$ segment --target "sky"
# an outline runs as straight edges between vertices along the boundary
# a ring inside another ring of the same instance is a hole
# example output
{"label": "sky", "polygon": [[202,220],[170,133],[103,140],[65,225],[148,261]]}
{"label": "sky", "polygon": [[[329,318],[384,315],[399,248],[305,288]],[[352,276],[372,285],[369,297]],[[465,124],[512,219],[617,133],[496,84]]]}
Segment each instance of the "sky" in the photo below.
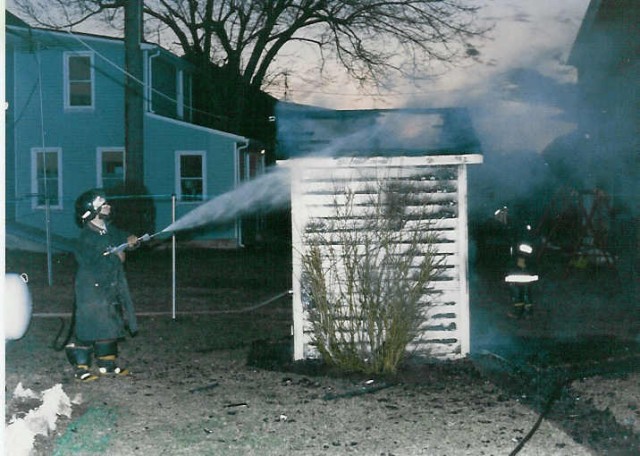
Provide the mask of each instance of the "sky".
{"label": "sky", "polygon": [[540,151],[554,138],[573,129],[574,125],[565,119],[557,105],[565,101],[576,81],[576,70],[565,64],[590,0],[483,0],[479,17],[483,24],[493,25],[493,29],[486,38],[472,43],[481,52],[477,58],[467,60],[457,67],[448,69],[418,85],[413,81],[397,79],[394,88],[377,96],[360,94],[356,85],[337,70],[332,73],[335,83],[326,82],[318,86],[303,78],[308,72],[292,73],[288,79],[287,99],[294,102],[336,109],[351,109],[464,106],[472,110],[475,127],[483,134],[483,143],[496,150],[530,149]]}
{"label": "sky", "polygon": [[[479,18],[482,25],[491,25],[493,29],[486,38],[472,43],[481,54],[453,68],[425,70],[426,80],[420,84],[400,78],[392,80],[393,87],[377,96],[361,93],[354,81],[349,80],[339,67],[327,70],[328,79],[313,78],[317,60],[307,49],[303,54],[287,47],[278,62],[291,68],[287,81],[286,99],[290,101],[336,109],[400,108],[405,107],[466,107],[470,110],[474,124],[486,148],[497,151],[526,149],[540,151],[555,137],[572,130],[574,126],[558,108],[558,104],[566,100],[576,79],[575,69],[565,64],[590,0],[476,0],[481,7]],[[282,88],[272,92],[275,97],[283,99],[285,94]],[[7,7],[11,9],[14,0],[6,0]]]}
{"label": "sky", "polygon": [[288,97],[301,102],[339,109],[400,107],[416,97],[442,99],[443,95],[456,96],[455,92],[465,92],[481,86],[495,75],[519,67],[534,68],[561,81],[574,81],[574,74],[564,63],[572,45],[587,7],[590,0],[486,0],[480,2],[481,8],[479,15],[480,22],[494,27],[484,40],[479,39],[473,43],[481,53],[475,61],[467,60],[464,64],[428,81],[426,87],[415,87],[413,81],[398,81],[397,87],[379,97],[360,95],[355,84],[337,71],[332,72],[336,82],[318,87],[309,85],[303,74],[290,74]]}

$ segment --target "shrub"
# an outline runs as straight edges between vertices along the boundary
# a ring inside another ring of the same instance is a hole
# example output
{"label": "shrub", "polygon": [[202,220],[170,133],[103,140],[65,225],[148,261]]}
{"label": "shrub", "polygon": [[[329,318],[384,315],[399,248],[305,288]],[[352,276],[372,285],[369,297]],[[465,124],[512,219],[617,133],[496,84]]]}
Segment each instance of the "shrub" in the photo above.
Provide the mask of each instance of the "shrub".
{"label": "shrub", "polygon": [[415,211],[408,208],[424,207],[424,197],[420,198],[411,183],[395,183],[391,181],[377,181],[377,187],[366,191],[370,199],[369,204],[356,204],[356,195],[353,191],[336,189],[333,196],[333,217],[312,219],[305,229],[303,237],[305,249],[302,253],[302,279],[303,300],[312,329],[313,341],[324,361],[328,364],[344,370],[371,373],[394,373],[409,353],[408,346],[418,335],[427,318],[426,309],[429,305],[428,286],[437,274],[441,258],[435,251],[436,234],[431,228],[431,222],[423,210]]}

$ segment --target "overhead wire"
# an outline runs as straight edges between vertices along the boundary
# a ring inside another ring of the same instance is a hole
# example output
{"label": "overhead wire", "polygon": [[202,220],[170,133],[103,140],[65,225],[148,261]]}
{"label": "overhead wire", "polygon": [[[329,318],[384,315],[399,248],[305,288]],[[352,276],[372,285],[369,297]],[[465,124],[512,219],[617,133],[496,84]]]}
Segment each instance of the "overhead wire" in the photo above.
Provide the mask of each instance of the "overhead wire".
{"label": "overhead wire", "polygon": [[[127,70],[104,55],[83,40],[76,34],[69,30],[64,31],[76,40],[83,46],[92,52],[127,77],[131,78],[131,79],[142,87],[144,93],[147,88],[154,94],[156,94],[173,103],[178,104],[178,100],[151,86],[147,86],[143,80],[141,80],[133,75]],[[191,111],[210,116],[210,117],[222,119],[228,119],[228,117],[195,108],[191,105],[187,108]],[[142,98],[147,102],[153,101],[146,95]]]}
{"label": "overhead wire", "polygon": [[46,158],[46,150],[44,126],[44,108],[42,84],[42,79],[41,62],[39,49],[39,45],[36,54],[36,58],[38,70],[38,79],[39,101],[40,127],[41,152],[42,154],[43,180],[43,187],[45,199],[48,199],[48,187],[47,182],[48,178]]}
{"label": "overhead wire", "polygon": [[[383,94],[367,93],[351,93],[340,91],[327,91],[306,89],[293,89],[290,87],[287,89],[281,88],[269,90],[267,93],[274,94],[287,92],[287,96],[291,97],[291,93],[306,94],[314,94],[326,96],[334,96],[358,98],[383,99],[385,98],[408,97],[420,95],[424,95],[425,93],[444,92],[450,93],[451,89],[425,90],[402,92],[396,92],[390,91]],[[130,78],[144,89],[147,87],[144,81],[134,76],[124,68],[97,50],[92,46],[71,30],[68,29],[63,31],[80,43],[84,47],[94,53],[108,64],[124,75]],[[219,115],[212,112],[196,108],[191,105],[187,107],[191,112],[200,114],[215,118],[229,120],[228,116]],[[148,87],[149,91],[163,98],[172,103],[178,104],[179,100],[153,87]],[[149,103],[152,100],[146,95],[142,98]],[[109,37],[117,41],[118,38]]]}
{"label": "overhead wire", "polygon": [[[277,92],[286,92],[290,91],[294,92],[312,94],[317,94],[331,96],[341,96],[375,98],[409,96],[414,96],[423,94],[428,91],[423,90],[414,92],[390,92],[383,94],[361,93],[352,93],[310,90],[290,89],[292,87],[272,90],[270,93]],[[85,47],[93,52],[108,63],[113,66],[127,76],[132,78],[139,84],[144,87],[144,82],[130,74],[127,70],[100,53],[70,30],[65,31]],[[159,95],[172,102],[177,103],[177,100],[162,92],[150,86],[151,91]],[[225,117],[191,107],[192,111],[216,117]],[[428,93],[439,92],[449,92],[452,90],[444,89],[436,90],[430,89]]]}

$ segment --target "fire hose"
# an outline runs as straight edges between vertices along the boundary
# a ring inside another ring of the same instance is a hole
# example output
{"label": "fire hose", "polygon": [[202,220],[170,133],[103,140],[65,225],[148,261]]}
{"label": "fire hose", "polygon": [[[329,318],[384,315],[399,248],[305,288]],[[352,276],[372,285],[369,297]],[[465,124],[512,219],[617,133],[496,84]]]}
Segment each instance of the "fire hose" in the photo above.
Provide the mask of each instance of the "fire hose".
{"label": "fire hose", "polygon": [[542,422],[550,412],[554,403],[561,397],[563,389],[569,383],[568,379],[564,381],[560,381],[555,384],[545,403],[544,407],[538,417],[538,418],[530,430],[522,439],[509,455],[510,456],[515,456],[524,446],[528,442],[538,429]]}
{"label": "fire hose", "polygon": [[[108,249],[102,254],[105,256],[115,253],[121,252],[131,246],[127,241],[117,246]],[[162,230],[151,235],[147,234],[142,235],[136,239],[136,244],[143,242],[148,242],[153,238],[166,231]]]}
{"label": "fire hose", "polygon": [[[537,431],[543,421],[549,414],[554,404],[561,396],[564,389],[575,377],[565,375],[558,379],[553,379],[550,391],[546,397],[546,399],[536,421],[526,435],[519,441],[517,445],[509,454],[509,456],[516,456]],[[498,361],[509,369],[512,373],[523,374],[528,377],[533,376],[541,377],[543,375],[541,371],[533,366],[526,366],[512,361],[488,350],[482,350],[481,354],[492,358]]]}

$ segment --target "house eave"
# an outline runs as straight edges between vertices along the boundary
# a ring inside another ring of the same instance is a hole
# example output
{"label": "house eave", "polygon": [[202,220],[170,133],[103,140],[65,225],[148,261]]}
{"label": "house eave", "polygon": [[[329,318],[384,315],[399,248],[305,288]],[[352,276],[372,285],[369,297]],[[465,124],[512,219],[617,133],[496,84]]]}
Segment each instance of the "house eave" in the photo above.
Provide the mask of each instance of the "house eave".
{"label": "house eave", "polygon": [[166,117],[154,113],[146,112],[145,115],[156,120],[200,131],[206,132],[220,136],[237,142],[248,143],[250,139],[242,136],[233,134],[228,132],[221,131],[179,120]]}
{"label": "house eave", "polygon": [[[27,26],[27,27],[15,25],[6,25],[6,30],[18,36],[22,35],[37,36],[50,36],[61,40],[66,39],[72,39],[78,41],[86,41],[107,43],[114,44],[124,44],[124,39],[120,37],[115,37],[88,33],[84,32],[61,30],[57,30]],[[176,60],[185,63],[183,59],[170,51],[155,43],[143,42],[140,44],[142,51],[154,50],[158,50]]]}

